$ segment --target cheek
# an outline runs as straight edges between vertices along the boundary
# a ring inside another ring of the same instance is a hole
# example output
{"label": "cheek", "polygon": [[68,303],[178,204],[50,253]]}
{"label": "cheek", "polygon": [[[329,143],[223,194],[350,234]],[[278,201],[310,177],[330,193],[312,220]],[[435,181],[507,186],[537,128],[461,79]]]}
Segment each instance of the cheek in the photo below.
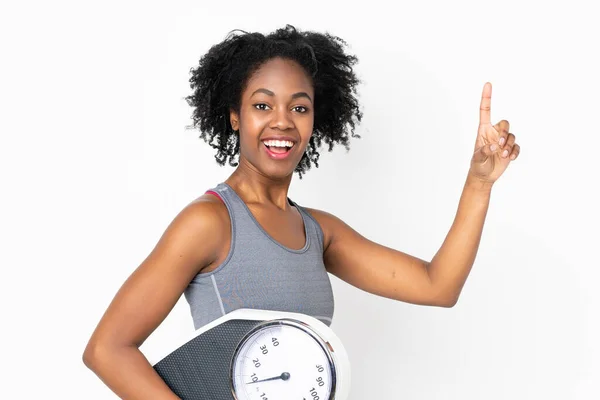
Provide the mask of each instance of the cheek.
{"label": "cheek", "polygon": [[241,128],[247,136],[258,136],[261,132],[267,126],[268,122],[267,117],[263,114],[257,113],[250,111],[243,114],[241,118]]}
{"label": "cheek", "polygon": [[314,119],[312,116],[310,117],[303,118],[299,121],[297,121],[296,126],[303,140],[306,141],[312,136],[312,134],[314,126]]}

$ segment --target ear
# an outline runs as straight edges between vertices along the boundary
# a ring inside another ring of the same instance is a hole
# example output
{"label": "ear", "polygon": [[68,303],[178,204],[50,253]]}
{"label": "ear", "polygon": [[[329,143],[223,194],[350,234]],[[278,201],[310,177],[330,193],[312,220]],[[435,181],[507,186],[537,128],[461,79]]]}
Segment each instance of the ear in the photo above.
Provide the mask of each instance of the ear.
{"label": "ear", "polygon": [[238,131],[239,129],[239,114],[232,109],[230,109],[230,113],[229,117],[230,119],[230,123],[234,131]]}

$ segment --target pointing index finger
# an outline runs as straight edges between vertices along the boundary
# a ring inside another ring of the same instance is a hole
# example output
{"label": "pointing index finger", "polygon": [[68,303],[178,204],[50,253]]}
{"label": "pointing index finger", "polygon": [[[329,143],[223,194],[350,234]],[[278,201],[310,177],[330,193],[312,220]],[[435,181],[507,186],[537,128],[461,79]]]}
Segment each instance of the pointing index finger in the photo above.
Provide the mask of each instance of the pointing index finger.
{"label": "pointing index finger", "polygon": [[491,94],[492,88],[490,82],[486,82],[484,86],[481,100],[480,109],[480,124],[490,124]]}

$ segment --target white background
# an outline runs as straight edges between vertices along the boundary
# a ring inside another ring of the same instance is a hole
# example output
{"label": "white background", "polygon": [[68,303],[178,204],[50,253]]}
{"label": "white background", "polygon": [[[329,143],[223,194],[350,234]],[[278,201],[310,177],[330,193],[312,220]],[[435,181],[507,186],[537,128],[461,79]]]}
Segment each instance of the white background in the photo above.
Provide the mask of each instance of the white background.
{"label": "white background", "polygon": [[[296,1],[282,2],[195,1],[13,2],[0,8],[0,174],[1,180],[0,235],[3,381],[0,398],[110,399],[115,397],[80,360],[85,344],[118,288],[150,251],[168,224],[185,205],[234,171],[216,164],[213,150],[185,126],[191,123],[191,109],[182,99],[189,94],[189,72],[203,53],[234,29],[269,32],[288,23],[305,30],[327,31],[345,39],[359,59],[360,99],[365,116],[348,153],[341,147],[330,153],[323,149],[320,167],[293,181],[289,196],[301,205],[323,209],[340,217],[366,237],[429,261],[439,248],[453,221],[476,137],[481,91],[486,80],[492,83],[492,124],[507,118],[523,152],[495,185],[477,259],[457,305],[449,309],[413,305],[373,296],[332,277],[337,304],[332,327],[346,345],[353,367],[352,399],[599,399],[600,355],[598,229],[599,82],[598,15],[590,2],[493,1],[422,1],[417,3]],[[142,347],[148,352],[187,336],[194,326],[184,298]]]}

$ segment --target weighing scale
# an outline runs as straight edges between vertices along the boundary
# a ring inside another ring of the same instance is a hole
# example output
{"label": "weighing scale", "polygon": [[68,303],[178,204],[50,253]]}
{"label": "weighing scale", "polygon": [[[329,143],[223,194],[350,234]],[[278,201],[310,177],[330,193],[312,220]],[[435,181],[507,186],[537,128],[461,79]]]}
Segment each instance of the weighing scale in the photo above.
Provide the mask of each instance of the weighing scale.
{"label": "weighing scale", "polygon": [[149,362],[174,393],[185,400],[347,400],[350,388],[350,363],[346,352],[340,340],[327,325],[313,317],[304,314],[266,310],[238,309],[227,314],[193,332],[191,336],[156,362]]}

